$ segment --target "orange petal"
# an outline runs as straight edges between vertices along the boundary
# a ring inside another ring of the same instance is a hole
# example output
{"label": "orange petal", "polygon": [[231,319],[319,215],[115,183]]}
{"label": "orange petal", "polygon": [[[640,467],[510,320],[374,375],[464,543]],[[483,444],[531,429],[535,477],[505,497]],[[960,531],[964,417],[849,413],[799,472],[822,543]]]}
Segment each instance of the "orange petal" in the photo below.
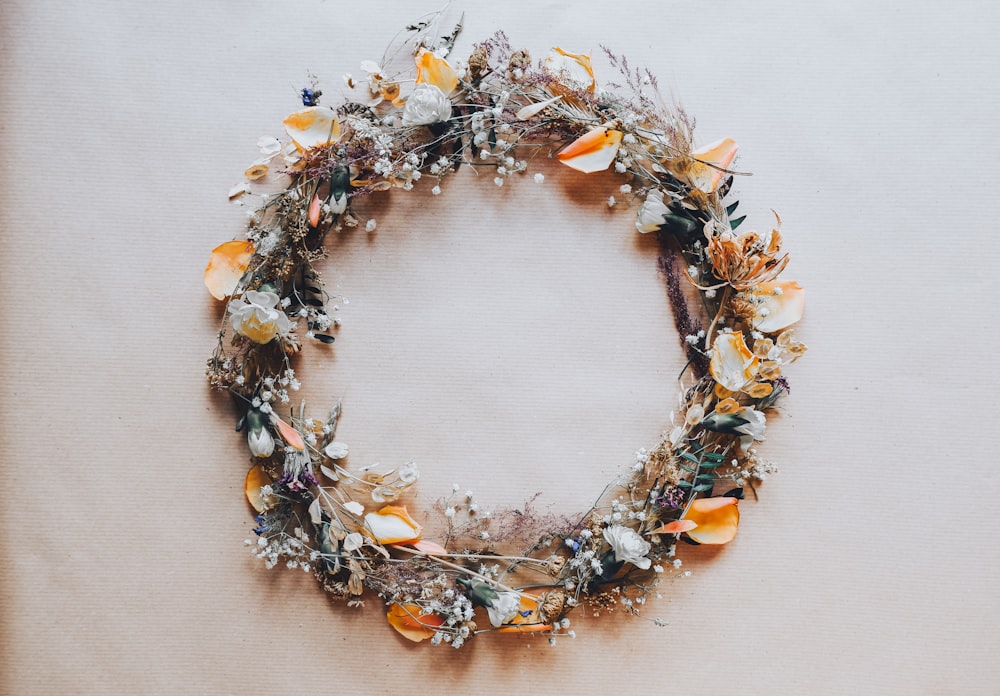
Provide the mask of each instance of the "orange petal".
{"label": "orange petal", "polygon": [[657,534],[675,534],[689,531],[699,525],[690,519],[682,519],[674,521],[655,529],[652,533]]}
{"label": "orange petal", "polygon": [[690,153],[694,160],[688,168],[688,178],[692,186],[706,193],[711,193],[715,191],[721,180],[724,172],[721,170],[729,168],[734,159],[739,146],[730,138],[725,138]]}
{"label": "orange petal", "polygon": [[210,293],[217,299],[222,300],[232,295],[242,277],[248,268],[250,260],[254,252],[254,245],[248,241],[231,241],[216,247],[212,252],[204,274],[204,282]]}
{"label": "orange petal", "polygon": [[438,628],[444,625],[445,621],[442,617],[436,614],[420,614],[420,607],[414,603],[405,605],[393,604],[387,613],[387,620],[394,629],[406,638],[412,641],[417,642],[430,638],[436,633]]}
{"label": "orange petal", "polygon": [[395,544],[418,541],[422,532],[422,527],[410,517],[405,506],[386,506],[378,511],[366,514],[364,520],[366,532],[381,544]]}
{"label": "orange petal", "polygon": [[735,537],[739,521],[738,499],[731,497],[717,497],[713,498],[701,498],[692,502],[683,518],[697,523],[697,527],[688,532],[688,536],[693,540],[703,544],[722,544],[727,543]]}
{"label": "orange petal", "polygon": [[519,611],[511,621],[497,629],[501,633],[530,633],[548,631],[552,630],[552,624],[542,622],[541,616],[539,612],[539,603],[538,598],[531,595],[521,595]]}
{"label": "orange petal", "polygon": [[449,552],[443,547],[434,542],[425,540],[420,540],[409,545],[416,549],[430,555],[448,555]]}
{"label": "orange petal", "polygon": [[300,434],[294,428],[283,421],[279,418],[273,416],[272,421],[277,428],[281,436],[287,444],[297,450],[301,451],[305,449],[305,444]]}
{"label": "orange petal", "polygon": [[340,124],[333,111],[325,107],[309,107],[288,116],[283,122],[286,131],[298,147],[303,150],[323,146],[339,140],[341,133]]}
{"label": "orange petal", "polygon": [[594,128],[568,145],[557,153],[557,157],[564,164],[572,168],[585,173],[591,173],[605,170],[612,164],[620,146],[623,135],[621,131],[608,129],[604,126]]}
{"label": "orange petal", "polygon": [[265,503],[261,492],[261,488],[272,483],[272,480],[262,465],[255,465],[249,469],[246,476],[245,483],[245,493],[248,500],[252,507],[259,513],[264,511],[265,507]]}
{"label": "orange petal", "polygon": [[[775,333],[784,329],[800,320],[804,312],[805,291],[797,281],[783,281],[779,282],[762,282],[750,293],[757,298],[757,310],[751,322],[757,330],[767,333]],[[776,288],[779,294],[775,294]]]}
{"label": "orange petal", "polygon": [[446,96],[458,85],[458,75],[446,60],[436,57],[432,52],[424,50],[416,57],[417,74],[415,84],[428,83],[438,87]]}
{"label": "orange petal", "polygon": [[319,223],[322,204],[321,199],[317,196],[314,197],[310,204],[308,215],[309,224],[314,228],[318,227]]}

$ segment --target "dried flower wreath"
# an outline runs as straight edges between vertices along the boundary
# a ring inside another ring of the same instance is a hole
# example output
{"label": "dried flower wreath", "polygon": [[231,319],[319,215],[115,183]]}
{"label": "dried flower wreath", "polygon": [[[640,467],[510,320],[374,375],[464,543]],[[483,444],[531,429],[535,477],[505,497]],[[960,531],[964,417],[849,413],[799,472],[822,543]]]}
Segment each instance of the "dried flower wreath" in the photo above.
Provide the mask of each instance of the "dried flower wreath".
{"label": "dried flower wreath", "polygon": [[[410,26],[381,64],[364,61],[365,80],[344,79],[354,98],[335,108],[321,106],[315,83],[299,93],[304,107],[284,119],[287,142],[266,136],[257,141],[261,154],[229,196],[241,200],[257,194],[245,241],[226,242],[212,251],[204,279],[213,297],[228,301],[208,375],[212,387],[233,395],[254,462],[245,479],[245,492],[258,517],[253,553],[271,568],[280,562],[313,573],[330,595],[356,606],[367,589],[386,602],[388,623],[406,639],[459,646],[483,632],[573,635],[566,615],[583,601],[600,611],[619,607],[637,615],[661,573],[679,568],[675,543],[723,544],[735,538],[744,488],[775,470],[751,445],[764,439],[765,415],[790,388],[782,370],[806,351],[788,328],[802,317],[804,292],[797,282],[777,280],[788,261],[778,232],[737,231],[745,217],[734,217],[738,202],[726,203],[737,146],[730,138],[694,150],[691,122],[682,109],[663,106],[652,75],[605,50],[607,61],[623,76],[625,85],[597,86],[590,57],[556,48],[536,64],[525,50],[514,51],[502,32],[476,45],[464,63],[448,59],[460,29],[433,41],[434,24]],[[423,536],[422,525],[398,501],[419,477],[412,462],[389,471],[348,470],[347,445],[334,439],[341,404],[322,420],[284,406],[299,387],[292,365],[304,338],[332,344],[333,309],[313,264],[323,257],[325,236],[359,224],[353,207],[391,189],[411,190],[420,179],[434,179],[432,193],[462,165],[492,168],[497,187],[528,170],[518,148],[552,151],[561,163],[584,174],[613,169],[626,180],[616,192],[641,201],[635,226],[640,233],[656,232],[664,251],[659,263],[687,358],[676,425],[650,450],[640,450],[628,471],[612,482],[587,513],[575,518],[533,513],[530,501],[523,510],[488,513],[456,488],[440,505],[445,529],[437,543]],[[282,191],[256,194],[253,184],[273,169],[285,179]],[[702,329],[684,295],[685,280],[700,299],[708,325]],[[406,66],[397,72],[388,67],[394,57]]]}

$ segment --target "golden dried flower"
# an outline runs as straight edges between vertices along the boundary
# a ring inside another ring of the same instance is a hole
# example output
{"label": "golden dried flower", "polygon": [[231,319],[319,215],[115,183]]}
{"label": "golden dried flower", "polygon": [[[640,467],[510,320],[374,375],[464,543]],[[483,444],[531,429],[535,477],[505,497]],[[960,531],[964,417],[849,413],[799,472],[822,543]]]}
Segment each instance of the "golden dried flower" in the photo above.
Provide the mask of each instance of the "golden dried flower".
{"label": "golden dried flower", "polygon": [[773,386],[766,382],[759,382],[755,383],[745,390],[750,397],[759,399],[770,395],[773,391]]}
{"label": "golden dried flower", "polygon": [[740,291],[745,291],[761,283],[774,280],[787,265],[789,258],[787,254],[780,255],[781,234],[777,229],[773,229],[769,235],[761,235],[754,231],[737,234],[730,230],[717,232],[711,222],[706,225],[707,249],[715,277]]}
{"label": "golden dried flower", "polygon": [[488,53],[483,45],[477,45],[469,57],[468,62],[468,73],[470,81],[478,81],[488,72]]}
{"label": "golden dried flower", "polygon": [[734,413],[740,409],[738,402],[732,398],[726,398],[718,403],[715,409],[715,412],[721,415]]}

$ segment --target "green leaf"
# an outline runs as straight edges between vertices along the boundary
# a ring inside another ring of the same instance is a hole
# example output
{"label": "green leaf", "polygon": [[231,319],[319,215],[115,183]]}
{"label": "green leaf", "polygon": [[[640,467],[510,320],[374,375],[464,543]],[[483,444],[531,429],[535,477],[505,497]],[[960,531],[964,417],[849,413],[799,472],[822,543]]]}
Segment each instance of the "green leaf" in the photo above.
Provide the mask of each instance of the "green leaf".
{"label": "green leaf", "polygon": [[681,458],[686,460],[696,465],[700,466],[701,463],[699,459],[690,453],[688,452],[684,452],[680,454]]}
{"label": "green leaf", "polygon": [[677,484],[679,488],[685,489],[692,488],[693,484],[691,482],[682,480]]}
{"label": "green leaf", "polygon": [[696,480],[703,481],[715,481],[715,475],[708,473],[697,474]]}
{"label": "green leaf", "polygon": [[313,337],[318,340],[326,344],[331,344],[335,341],[335,337],[329,335],[323,334],[314,334]]}
{"label": "green leaf", "polygon": [[725,453],[711,452],[713,453],[706,453],[703,455],[705,459],[715,462],[721,462],[725,460]]}
{"label": "green leaf", "polygon": [[736,230],[740,225],[746,218],[745,215],[730,221],[730,225],[732,230]]}
{"label": "green leaf", "polygon": [[694,487],[692,491],[699,492],[706,492],[711,491],[715,484],[712,483],[706,483],[704,484],[700,484]]}
{"label": "green leaf", "polygon": [[679,466],[686,471],[693,474],[697,473],[697,469],[689,467],[683,463],[679,463]]}
{"label": "green leaf", "polygon": [[739,201],[737,201],[732,204],[728,206],[727,205],[726,211],[727,215],[732,215],[732,214],[737,208],[739,204]]}

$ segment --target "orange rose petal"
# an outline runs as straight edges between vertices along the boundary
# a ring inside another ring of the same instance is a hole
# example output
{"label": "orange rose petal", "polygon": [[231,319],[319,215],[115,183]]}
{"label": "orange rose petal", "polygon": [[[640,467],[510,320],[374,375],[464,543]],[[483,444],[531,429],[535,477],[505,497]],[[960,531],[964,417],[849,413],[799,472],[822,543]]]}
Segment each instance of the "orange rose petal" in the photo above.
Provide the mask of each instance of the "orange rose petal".
{"label": "orange rose petal", "polygon": [[437,87],[447,96],[457,86],[458,80],[457,74],[447,61],[436,56],[432,52],[424,50],[416,58],[417,74],[415,84],[426,83],[431,84]]}
{"label": "orange rose petal", "polygon": [[706,193],[713,193],[718,186],[726,169],[732,164],[738,150],[738,146],[732,138],[725,138],[690,153],[694,160],[688,170],[688,178],[692,186]]}
{"label": "orange rose petal", "polygon": [[275,416],[272,421],[278,429],[279,433],[288,445],[302,452],[305,448],[305,444],[300,434],[291,426]]}
{"label": "orange rose petal", "polygon": [[314,197],[310,204],[308,214],[308,220],[310,225],[315,228],[319,225],[322,204],[321,199],[317,196]]}
{"label": "orange rose petal", "polygon": [[262,465],[255,465],[249,469],[246,476],[245,483],[245,493],[248,500],[252,507],[259,513],[264,511],[265,506],[263,498],[261,494],[261,488],[272,483],[272,480]]}
{"label": "orange rose petal", "polygon": [[497,633],[527,633],[546,632],[554,630],[552,624],[546,623],[518,624],[506,624],[497,629]]}
{"label": "orange rose petal", "polygon": [[673,521],[656,529],[651,533],[660,534],[674,534],[686,532],[698,526],[693,520],[687,519]]}
{"label": "orange rose petal", "polygon": [[613,162],[618,151],[623,135],[621,131],[609,129],[603,125],[592,129],[568,145],[556,154],[558,159],[564,164],[572,168],[585,173],[591,173],[608,169]]}
{"label": "orange rose petal", "polygon": [[394,629],[406,638],[414,642],[419,642],[432,637],[437,632],[438,628],[445,624],[445,620],[437,614],[420,614],[420,606],[413,604],[403,605],[393,604],[387,613],[387,620]]}
{"label": "orange rose petal", "polygon": [[[752,320],[754,327],[761,332],[770,333],[775,333],[797,322],[802,318],[804,311],[805,291],[797,281],[761,282],[751,293],[758,301],[756,314]],[[774,294],[777,288],[780,294]],[[766,308],[766,312],[760,311]]]}
{"label": "orange rose petal", "polygon": [[210,293],[217,299],[222,300],[232,295],[240,280],[248,268],[250,260],[254,252],[254,245],[248,241],[231,241],[216,247],[212,252],[204,274],[204,282]]}
{"label": "orange rose petal", "polygon": [[338,140],[341,134],[340,124],[333,111],[324,107],[310,107],[291,114],[282,121],[286,131],[298,147],[303,150],[324,146]]}
{"label": "orange rose petal", "polygon": [[711,545],[728,543],[736,536],[739,520],[738,499],[731,497],[700,498],[692,502],[685,514],[684,518],[695,522],[698,526],[688,532],[688,536],[698,543]]}
{"label": "orange rose petal", "polygon": [[376,512],[369,513],[364,517],[365,531],[377,541],[382,544],[396,544],[419,541],[422,531],[422,527],[410,517],[405,506],[386,506]]}

